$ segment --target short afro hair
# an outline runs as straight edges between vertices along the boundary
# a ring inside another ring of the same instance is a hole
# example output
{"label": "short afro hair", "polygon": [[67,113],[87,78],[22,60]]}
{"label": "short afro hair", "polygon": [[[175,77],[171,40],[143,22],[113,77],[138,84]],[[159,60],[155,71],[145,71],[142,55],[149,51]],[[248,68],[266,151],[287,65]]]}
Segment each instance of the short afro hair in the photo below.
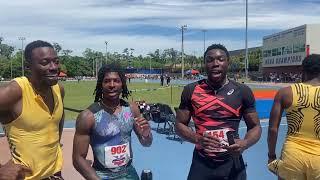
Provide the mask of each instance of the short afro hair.
{"label": "short afro hair", "polygon": [[304,58],[303,63],[302,61],[302,66],[303,72],[304,72],[313,76],[317,76],[320,75],[320,54],[312,54]]}
{"label": "short afro hair", "polygon": [[209,46],[206,50],[203,57],[204,57],[205,60],[206,55],[208,52],[209,51],[213,49],[219,49],[223,51],[224,51],[227,56],[228,60],[230,59],[230,55],[229,52],[225,46],[221,44],[213,44]]}
{"label": "short afro hair", "polygon": [[32,53],[33,50],[37,48],[44,47],[48,47],[53,48],[53,46],[49,43],[45,41],[39,40],[35,41],[34,41],[28,44],[25,48],[24,54],[25,60],[29,63],[31,63]]}

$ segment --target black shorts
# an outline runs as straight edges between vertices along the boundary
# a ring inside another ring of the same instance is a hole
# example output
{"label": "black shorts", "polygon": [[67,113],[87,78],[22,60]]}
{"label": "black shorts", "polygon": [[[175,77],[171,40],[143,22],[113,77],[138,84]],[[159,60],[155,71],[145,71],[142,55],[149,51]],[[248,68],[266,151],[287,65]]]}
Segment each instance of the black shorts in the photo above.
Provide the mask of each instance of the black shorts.
{"label": "black shorts", "polygon": [[51,176],[47,178],[41,180],[64,180],[62,176],[61,171],[58,172]]}
{"label": "black shorts", "polygon": [[193,158],[188,177],[188,180],[246,180],[246,170],[244,162],[242,156],[240,156],[238,160],[236,160],[232,157],[230,157],[224,161],[222,162],[215,162],[209,161],[203,157],[199,155],[196,151],[194,151],[193,156]]}

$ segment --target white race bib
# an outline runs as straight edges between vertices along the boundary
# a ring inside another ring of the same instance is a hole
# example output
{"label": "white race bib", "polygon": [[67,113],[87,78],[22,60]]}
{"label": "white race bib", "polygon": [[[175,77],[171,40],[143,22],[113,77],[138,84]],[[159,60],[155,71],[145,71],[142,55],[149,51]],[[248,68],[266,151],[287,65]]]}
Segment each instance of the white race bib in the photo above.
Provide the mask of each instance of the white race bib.
{"label": "white race bib", "polygon": [[[232,130],[228,129],[230,128],[223,128],[225,129],[212,130],[208,130],[204,132],[204,136],[205,134],[211,136],[212,136],[219,139],[221,144],[224,146],[229,146],[227,135],[227,132]],[[214,148],[213,151],[216,152],[224,152],[228,151],[226,149],[218,148]]]}
{"label": "white race bib", "polygon": [[130,144],[129,143],[125,143],[125,144],[113,146],[106,146],[105,149],[105,164],[107,168],[115,168],[123,166],[129,163],[129,162],[131,158],[130,148]]}

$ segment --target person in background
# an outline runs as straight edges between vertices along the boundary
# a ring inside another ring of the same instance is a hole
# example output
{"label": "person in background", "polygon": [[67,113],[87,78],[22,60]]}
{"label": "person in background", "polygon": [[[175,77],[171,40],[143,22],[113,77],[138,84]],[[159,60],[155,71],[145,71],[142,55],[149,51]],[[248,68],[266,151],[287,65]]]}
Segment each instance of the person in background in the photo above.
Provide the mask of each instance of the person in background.
{"label": "person in background", "polygon": [[164,84],[164,78],[163,74],[161,74],[160,79],[160,85],[163,86]]}
{"label": "person in background", "polygon": [[166,82],[168,87],[170,84],[171,78],[168,74],[166,77]]}

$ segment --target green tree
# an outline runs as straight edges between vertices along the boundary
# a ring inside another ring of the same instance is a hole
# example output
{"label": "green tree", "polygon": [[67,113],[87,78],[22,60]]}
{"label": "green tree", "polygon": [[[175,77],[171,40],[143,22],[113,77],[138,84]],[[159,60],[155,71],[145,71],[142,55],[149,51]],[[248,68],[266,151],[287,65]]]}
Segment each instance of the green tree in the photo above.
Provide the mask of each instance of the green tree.
{"label": "green tree", "polygon": [[256,49],[258,50],[251,51],[249,54],[249,71],[259,71],[260,64],[262,63],[262,53],[261,49]]}
{"label": "green tree", "polygon": [[57,53],[58,55],[62,49],[61,45],[55,42],[54,41],[53,46],[54,48]]}

